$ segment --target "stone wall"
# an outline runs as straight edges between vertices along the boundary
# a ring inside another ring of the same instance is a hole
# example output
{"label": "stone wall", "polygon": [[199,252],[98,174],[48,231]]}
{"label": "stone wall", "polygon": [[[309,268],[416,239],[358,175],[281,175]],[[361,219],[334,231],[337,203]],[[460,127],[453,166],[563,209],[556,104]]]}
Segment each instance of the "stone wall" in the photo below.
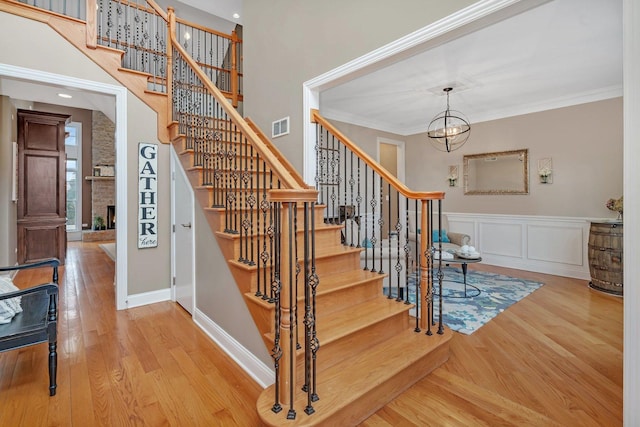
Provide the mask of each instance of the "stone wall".
{"label": "stone wall", "polygon": [[98,165],[115,165],[115,124],[100,111],[93,111],[92,130],[92,162],[93,166]]}
{"label": "stone wall", "polygon": [[[115,165],[115,124],[100,111],[93,111],[92,124],[92,166],[101,165]],[[111,205],[115,206],[115,177],[91,177],[92,193],[92,211],[91,228],[93,225],[93,221],[98,216],[102,217],[105,223],[107,222],[107,206]],[[98,233],[92,237],[87,235],[86,231],[83,235],[83,240],[110,240],[114,238],[113,233]]]}

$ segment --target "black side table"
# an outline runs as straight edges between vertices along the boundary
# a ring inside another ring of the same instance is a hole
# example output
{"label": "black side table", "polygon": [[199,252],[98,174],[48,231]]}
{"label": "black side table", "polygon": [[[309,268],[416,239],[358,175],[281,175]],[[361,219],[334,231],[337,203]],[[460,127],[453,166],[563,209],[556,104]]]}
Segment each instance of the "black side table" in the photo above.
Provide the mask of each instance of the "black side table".
{"label": "black side table", "polygon": [[[453,259],[442,259],[442,264],[461,264],[461,268],[463,273],[464,295],[465,296],[442,295],[448,298],[468,298],[477,297],[481,293],[480,289],[473,285],[467,283],[467,278],[468,264],[473,263],[477,263],[482,261],[482,257],[474,258],[467,258],[461,257],[456,254],[453,254]],[[467,287],[470,287],[477,292],[470,294],[467,293]],[[434,265],[438,263],[438,260],[434,260]]]}

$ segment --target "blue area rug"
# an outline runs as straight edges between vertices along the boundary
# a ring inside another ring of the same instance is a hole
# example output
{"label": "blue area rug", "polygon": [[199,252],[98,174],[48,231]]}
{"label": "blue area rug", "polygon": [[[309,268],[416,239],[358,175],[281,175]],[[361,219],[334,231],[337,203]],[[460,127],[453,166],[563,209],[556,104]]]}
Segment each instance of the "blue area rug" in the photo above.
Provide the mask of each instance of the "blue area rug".
{"label": "blue area rug", "polygon": [[[493,273],[468,270],[467,283],[477,289],[467,286],[467,295],[479,295],[463,299],[464,293],[463,276],[460,268],[444,267],[443,292],[443,323],[453,330],[467,335],[471,334],[511,305],[525,297],[543,285],[543,283]],[[415,287],[417,282],[415,274],[408,277],[408,288],[410,302],[415,302]],[[437,308],[438,284],[435,283],[436,303]],[[437,310],[434,310],[435,321],[439,321]]]}

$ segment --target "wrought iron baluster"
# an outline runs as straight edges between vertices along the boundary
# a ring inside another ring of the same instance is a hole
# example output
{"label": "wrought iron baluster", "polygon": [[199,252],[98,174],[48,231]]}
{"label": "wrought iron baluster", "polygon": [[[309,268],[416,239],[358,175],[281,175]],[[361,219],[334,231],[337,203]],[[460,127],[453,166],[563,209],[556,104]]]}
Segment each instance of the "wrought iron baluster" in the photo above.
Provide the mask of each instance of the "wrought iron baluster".
{"label": "wrought iron baluster", "polygon": [[[442,256],[440,256],[438,263],[438,272],[439,294],[439,303],[438,312],[439,320],[438,331],[437,333],[441,335],[444,334],[443,320],[442,316],[443,312],[443,280],[444,274],[442,270]],[[438,199],[438,230],[442,230],[442,200]],[[439,249],[441,255],[442,252],[442,238],[440,235],[439,240]]]}
{"label": "wrought iron baluster", "polygon": [[317,393],[317,352],[320,348],[320,344],[317,338],[316,318],[316,300],[317,288],[320,283],[320,281],[316,271],[316,248],[315,217],[315,202],[311,202],[311,270],[309,282],[311,288],[312,310],[311,340],[310,340],[312,363],[312,376],[310,388],[311,394],[311,401],[315,402],[319,400],[319,397]]}
{"label": "wrought iron baluster", "polygon": [[[355,181],[353,173],[353,161],[354,153],[350,150],[350,171],[349,169],[350,176],[349,180],[350,190],[349,192],[350,196],[350,202],[349,204],[352,211],[352,217],[351,219],[355,221],[356,217],[354,202],[354,189]],[[354,245],[354,236],[353,223],[351,223],[349,241],[350,239],[350,246],[353,247]],[[346,235],[346,229],[345,232]]]}
{"label": "wrought iron baluster", "polygon": [[290,406],[287,415],[287,419],[295,419],[296,413],[294,408],[295,396],[294,383],[295,385],[295,366],[296,362],[295,358],[296,350],[296,346],[292,343],[297,343],[296,304],[297,299],[296,297],[294,266],[292,260],[296,259],[293,252],[295,239],[294,222],[292,219],[294,216],[294,203],[288,203],[287,209],[288,225],[288,246],[289,252],[284,255],[288,257],[288,263],[287,282],[289,289],[289,299],[288,303],[289,309],[289,363],[289,377],[291,380],[289,383],[289,398]]}
{"label": "wrought iron baluster", "polygon": [[[418,229],[420,228],[420,224],[418,221],[418,200],[414,200],[414,219],[416,226],[416,239],[415,241],[417,258],[416,263],[417,269],[415,273],[416,277],[415,296],[415,300],[421,304],[428,303],[428,296],[425,296],[425,301],[421,301],[421,282],[422,278],[421,269],[422,258],[420,255],[420,241],[423,237],[424,234],[418,234]],[[416,325],[414,331],[419,333],[421,330],[419,323],[421,315],[421,310],[419,306],[416,306]],[[428,321],[428,327],[430,332],[430,320]]]}
{"label": "wrought iron baluster", "polygon": [[434,299],[433,276],[433,259],[432,255],[433,249],[431,242],[431,238],[433,230],[433,225],[432,221],[433,215],[433,206],[431,201],[427,201],[427,210],[426,212],[429,226],[425,233],[421,233],[421,239],[426,239],[427,243],[427,247],[425,255],[426,260],[427,278],[425,300],[422,302],[427,305],[427,330],[426,335],[431,336],[433,333],[431,328],[434,324]]}
{"label": "wrought iron baluster", "polygon": [[[241,207],[240,216],[241,214],[240,239],[240,257],[238,261],[248,263],[248,256],[247,251],[248,245],[247,238],[247,234],[249,226],[248,213],[248,200],[247,196],[248,188],[247,153],[247,141],[243,139],[240,143],[240,150],[241,175],[240,177],[242,188],[241,194],[239,195],[244,201]],[[235,131],[233,137],[235,143]]]}
{"label": "wrought iron baluster", "polygon": [[[360,238],[362,235],[362,224],[363,218],[361,215],[361,204],[362,200],[361,189],[361,176],[360,167],[361,160],[358,156],[357,161],[357,194],[356,198],[357,208],[357,213],[359,220],[357,223],[358,226],[357,237],[358,235],[356,248],[360,248],[361,246]],[[366,220],[366,211],[365,213],[365,222]]]}
{"label": "wrought iron baluster", "polygon": [[376,208],[377,204],[376,197],[376,175],[374,170],[372,168],[371,179],[371,198],[369,202],[371,209],[372,221],[371,228],[372,232],[370,240],[372,249],[372,265],[371,272],[377,272],[375,263],[376,255],[376,246],[377,242],[376,233]]}
{"label": "wrought iron baluster", "polygon": [[[250,234],[251,238],[250,243],[250,250],[249,265],[255,265],[254,230],[254,224],[258,219],[258,212],[254,211],[257,201],[257,196],[255,192],[256,185],[259,183],[259,171],[254,171],[254,155],[253,144],[250,147],[250,194],[249,203],[251,211],[250,218],[251,218],[250,229]],[[243,136],[243,138],[247,138]]]}
{"label": "wrought iron baluster", "polygon": [[[406,273],[405,282],[405,304],[410,304],[409,286],[410,274],[413,274],[413,269],[410,269],[411,255],[411,250],[409,236],[409,199],[406,197],[404,197],[405,203],[404,227],[405,233],[404,247],[405,257],[405,269]],[[420,301],[416,299],[416,302]],[[416,310],[417,312],[417,305]]]}
{"label": "wrought iron baluster", "polygon": [[[396,216],[397,214],[395,229],[396,237],[397,241],[395,249],[396,249],[396,263],[395,268],[397,275],[397,296],[396,301],[400,302],[403,300],[404,296],[403,292],[406,293],[407,286],[406,281],[406,260],[404,268],[401,262],[400,251],[400,247],[402,239],[402,226],[400,212],[400,192],[395,191],[396,207]],[[402,275],[403,269],[405,272],[405,279],[403,284],[402,282]]]}
{"label": "wrought iron baluster", "polygon": [[[275,246],[274,240],[276,236],[274,225],[275,217],[278,213],[274,210],[276,206],[272,203],[270,203],[269,216],[270,224],[268,233],[270,241],[270,249],[271,259],[269,260],[271,269],[270,268],[271,279],[273,280],[275,275],[276,267],[276,263],[279,251]],[[270,169],[269,174],[269,189],[273,189],[273,173]],[[273,302],[274,296],[272,292],[270,296],[269,302]]]}
{"label": "wrought iron baluster", "polygon": [[[279,413],[283,409],[279,402],[280,390],[280,368],[279,363],[283,354],[281,344],[281,301],[280,297],[282,286],[280,278],[280,219],[280,215],[276,214],[273,218],[273,224],[272,253],[274,257],[273,279],[271,287],[271,292],[275,305],[275,323],[274,346],[271,354],[274,360],[275,382],[274,404],[271,409],[275,413]],[[272,209],[276,212],[280,212],[280,203],[272,203]]]}

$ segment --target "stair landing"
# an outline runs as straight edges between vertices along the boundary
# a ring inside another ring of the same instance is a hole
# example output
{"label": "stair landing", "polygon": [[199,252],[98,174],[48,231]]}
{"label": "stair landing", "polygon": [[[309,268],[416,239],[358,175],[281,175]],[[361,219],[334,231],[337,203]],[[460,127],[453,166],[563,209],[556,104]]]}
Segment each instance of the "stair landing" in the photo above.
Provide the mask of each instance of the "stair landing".
{"label": "stair landing", "polygon": [[[446,327],[443,335],[426,336],[424,331],[416,333],[413,328],[409,328],[393,337],[369,348],[369,349],[332,366],[323,372],[322,377],[318,379],[317,392],[319,400],[312,403],[315,412],[309,416],[304,412],[307,400],[306,394],[301,390],[296,391],[295,420],[287,420],[286,415],[290,408],[284,404],[281,412],[276,414],[270,409],[273,407],[274,385],[264,390],[257,402],[257,410],[265,424],[271,426],[344,426],[357,425],[432,371],[447,361],[449,354],[449,343],[453,333]],[[322,348],[318,352],[318,358],[322,358]]]}

